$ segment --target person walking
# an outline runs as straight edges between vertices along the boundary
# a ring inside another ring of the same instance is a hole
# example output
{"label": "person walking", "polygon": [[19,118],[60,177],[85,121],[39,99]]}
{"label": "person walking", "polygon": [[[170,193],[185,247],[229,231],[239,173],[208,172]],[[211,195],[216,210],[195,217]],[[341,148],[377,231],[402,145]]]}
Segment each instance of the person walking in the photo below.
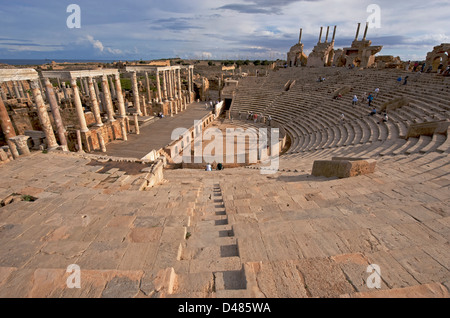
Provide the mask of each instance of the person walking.
{"label": "person walking", "polygon": [[375,98],[377,98],[380,91],[379,87],[378,89],[377,87],[375,90]]}
{"label": "person walking", "polygon": [[408,77],[407,75],[404,80],[404,81],[403,85],[407,85],[407,81]]}
{"label": "person walking", "polygon": [[370,108],[373,100],[373,96],[372,93],[369,93],[367,100],[368,100],[368,105]]}

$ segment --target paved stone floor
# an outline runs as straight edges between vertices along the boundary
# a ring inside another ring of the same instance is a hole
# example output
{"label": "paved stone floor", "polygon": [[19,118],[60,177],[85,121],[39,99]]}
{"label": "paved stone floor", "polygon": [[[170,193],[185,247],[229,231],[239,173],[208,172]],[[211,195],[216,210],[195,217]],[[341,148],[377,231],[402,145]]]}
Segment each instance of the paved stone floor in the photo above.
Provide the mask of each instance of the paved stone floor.
{"label": "paved stone floor", "polygon": [[[187,129],[193,126],[195,120],[199,120],[212,111],[209,109],[205,109],[205,102],[193,103],[188,106],[187,110],[171,117],[167,117],[158,119],[150,124],[140,127],[140,136],[133,133],[127,135],[129,141],[125,142],[118,140],[108,144],[106,154],[111,156],[141,159],[142,158],[153,150],[159,150],[172,142],[171,137],[172,131],[177,128],[185,128]],[[130,124],[133,129],[134,123],[133,119],[130,119]]]}
{"label": "paved stone floor", "polygon": [[[261,175],[257,169],[240,168],[209,172],[198,170],[167,170],[162,184],[148,191],[133,191],[133,177],[117,169],[99,173],[103,167],[88,165],[89,161],[74,155],[34,153],[29,156],[0,166],[0,199],[4,204],[0,209],[0,297],[449,297],[450,279],[450,163],[446,154],[398,156],[379,159],[375,174],[346,179],[329,179],[310,176],[312,160],[296,160],[296,172],[278,172],[272,175]],[[67,281],[71,276],[66,271],[70,264],[77,264],[81,271],[81,288],[68,288]],[[368,287],[367,280],[371,274],[366,270],[371,263],[379,266],[380,289]],[[16,200],[8,202],[11,194],[16,194]],[[27,195],[38,199],[29,203]],[[281,165],[293,165],[282,160]]]}

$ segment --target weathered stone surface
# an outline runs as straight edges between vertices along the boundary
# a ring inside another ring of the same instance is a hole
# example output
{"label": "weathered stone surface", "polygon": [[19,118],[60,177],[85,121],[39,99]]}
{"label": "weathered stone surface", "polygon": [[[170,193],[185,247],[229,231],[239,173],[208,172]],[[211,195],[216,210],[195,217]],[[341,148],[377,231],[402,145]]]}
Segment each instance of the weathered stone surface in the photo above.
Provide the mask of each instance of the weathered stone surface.
{"label": "weathered stone surface", "polygon": [[374,172],[376,165],[376,161],[372,159],[366,160],[358,160],[354,161],[342,160],[333,160],[329,161],[323,160],[315,161],[313,166],[312,175],[315,176],[336,177],[341,178],[345,178],[368,174]]}

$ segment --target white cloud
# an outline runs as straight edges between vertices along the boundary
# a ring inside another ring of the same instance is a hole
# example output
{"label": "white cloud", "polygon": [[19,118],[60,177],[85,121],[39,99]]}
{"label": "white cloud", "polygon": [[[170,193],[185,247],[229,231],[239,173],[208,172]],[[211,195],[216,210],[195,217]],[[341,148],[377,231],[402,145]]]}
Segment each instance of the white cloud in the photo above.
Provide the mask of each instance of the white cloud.
{"label": "white cloud", "polygon": [[93,36],[89,35],[87,35],[86,38],[92,45],[93,47],[101,52],[105,51],[104,50],[104,47],[102,43],[98,40],[95,40]]}

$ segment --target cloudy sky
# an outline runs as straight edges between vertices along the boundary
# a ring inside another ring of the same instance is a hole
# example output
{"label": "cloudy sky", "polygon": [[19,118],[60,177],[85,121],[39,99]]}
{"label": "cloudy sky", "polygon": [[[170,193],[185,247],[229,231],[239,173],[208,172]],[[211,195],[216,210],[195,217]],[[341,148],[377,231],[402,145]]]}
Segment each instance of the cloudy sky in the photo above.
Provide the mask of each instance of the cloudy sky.
{"label": "cloudy sky", "polygon": [[[299,29],[303,28],[303,43],[308,54],[318,41],[320,26],[337,26],[335,48],[349,47],[354,38],[358,21],[364,24],[369,18],[371,23],[367,38],[375,45],[385,45],[380,54],[400,56],[404,60],[424,59],[433,46],[450,41],[449,23],[450,0],[412,0],[408,1],[378,0],[177,0],[135,0],[131,1],[103,0],[0,0],[0,59],[23,58],[124,60],[155,59],[172,57],[206,59],[286,59],[286,52],[298,41]],[[68,28],[67,19],[73,22],[73,11],[67,12],[69,4],[76,4],[81,8],[80,28]],[[376,11],[367,10],[372,3],[380,9],[380,20],[376,19]],[[362,27],[360,39],[364,31]]]}

